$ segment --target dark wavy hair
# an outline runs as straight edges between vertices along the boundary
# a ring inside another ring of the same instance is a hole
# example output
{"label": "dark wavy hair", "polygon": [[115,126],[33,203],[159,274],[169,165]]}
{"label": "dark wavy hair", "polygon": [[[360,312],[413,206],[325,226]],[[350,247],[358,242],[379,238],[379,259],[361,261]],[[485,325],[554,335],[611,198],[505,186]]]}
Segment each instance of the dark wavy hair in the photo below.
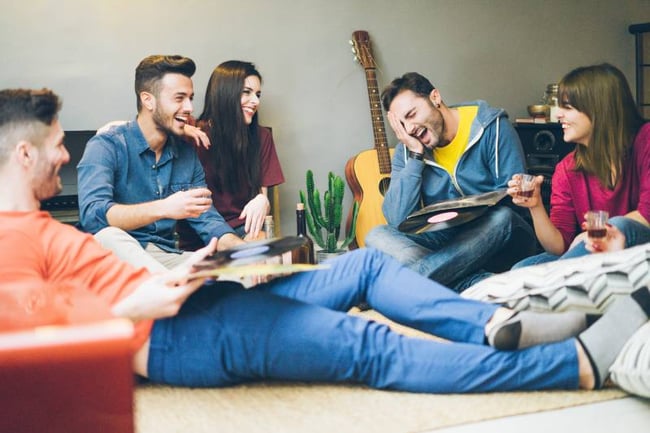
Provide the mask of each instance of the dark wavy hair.
{"label": "dark wavy hair", "polygon": [[194,61],[189,58],[178,55],[152,55],[143,59],[136,68],[135,73],[135,89],[138,113],[141,109],[140,92],[146,91],[158,96],[160,88],[160,82],[166,73],[176,73],[181,74],[189,78],[196,72],[196,66]]}
{"label": "dark wavy hair", "polygon": [[558,94],[561,105],[570,105],[587,116],[592,123],[592,132],[590,142],[587,146],[577,146],[575,153],[575,165],[576,169],[596,176],[602,184],[610,188],[614,187],[621,175],[627,159],[631,157],[631,153],[635,137],[645,121],[641,115],[635,103],[628,83],[623,73],[611,64],[604,63],[595,65],[576,68],[564,76],[559,84]]}
{"label": "dark wavy hair", "polygon": [[381,94],[382,103],[385,111],[388,112],[393,99],[398,95],[404,91],[409,90],[417,95],[425,98],[428,100],[430,94],[435,88],[427,78],[416,72],[409,72],[395,79],[388,85],[384,88]]}
{"label": "dark wavy hair", "polygon": [[241,106],[241,97],[246,77],[257,76],[261,82],[262,78],[252,62],[232,60],[219,64],[211,74],[206,91],[204,109],[198,120],[209,124],[209,136],[211,144],[209,151],[210,161],[219,177],[218,182],[220,189],[233,193],[244,188],[251,198],[258,193],[261,186],[260,163],[260,141],[258,133],[258,117],[256,112],[250,125],[246,125]]}

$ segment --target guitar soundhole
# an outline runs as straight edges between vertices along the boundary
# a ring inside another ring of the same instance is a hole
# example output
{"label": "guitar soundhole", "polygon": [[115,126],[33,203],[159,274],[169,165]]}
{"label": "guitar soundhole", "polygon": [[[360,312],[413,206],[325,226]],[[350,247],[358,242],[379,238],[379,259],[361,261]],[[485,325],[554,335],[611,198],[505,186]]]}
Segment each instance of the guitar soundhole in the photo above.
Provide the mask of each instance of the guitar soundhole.
{"label": "guitar soundhole", "polygon": [[383,197],[388,189],[390,182],[390,177],[384,177],[386,178],[382,178],[379,183],[379,191]]}

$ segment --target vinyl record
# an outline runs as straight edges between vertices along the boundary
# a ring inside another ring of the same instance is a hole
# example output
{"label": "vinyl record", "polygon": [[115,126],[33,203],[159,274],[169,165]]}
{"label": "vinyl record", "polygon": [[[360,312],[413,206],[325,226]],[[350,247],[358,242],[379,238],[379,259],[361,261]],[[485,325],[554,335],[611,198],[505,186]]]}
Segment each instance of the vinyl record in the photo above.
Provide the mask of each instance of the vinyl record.
{"label": "vinyl record", "polygon": [[497,204],[507,196],[507,189],[500,189],[500,190],[454,198],[438,201],[427,206],[409,215],[407,218],[411,218],[424,215],[429,215],[444,211],[458,211],[468,209],[472,209],[481,206],[492,206]]}
{"label": "vinyl record", "polygon": [[197,271],[217,268],[223,266],[234,266],[260,262],[268,258],[274,257],[290,251],[301,246],[306,242],[305,238],[296,236],[285,236],[287,237],[276,238],[258,241],[248,242],[226,250],[216,252],[195,265]]}
{"label": "vinyl record", "polygon": [[487,210],[489,206],[486,205],[482,206],[476,206],[453,210],[447,210],[414,216],[408,218],[399,225],[398,229],[403,232],[411,234],[418,234],[426,232],[443,230],[463,224],[473,220],[484,214]]}

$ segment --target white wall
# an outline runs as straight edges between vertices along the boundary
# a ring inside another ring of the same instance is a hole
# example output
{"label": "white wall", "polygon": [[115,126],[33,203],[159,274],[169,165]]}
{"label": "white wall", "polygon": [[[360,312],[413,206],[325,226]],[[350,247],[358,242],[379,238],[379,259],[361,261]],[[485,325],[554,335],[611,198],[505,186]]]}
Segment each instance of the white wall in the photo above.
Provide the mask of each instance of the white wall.
{"label": "white wall", "polygon": [[507,109],[512,117],[525,115],[525,105],[539,101],[547,83],[554,82],[574,66],[606,61],[617,64],[634,84],[633,36],[627,32],[630,24],[650,21],[650,0],[252,0],[247,2],[196,0],[175,1],[165,0],[3,0],[3,12],[0,16],[0,87],[50,87],[65,98],[61,120],[66,129],[94,129],[112,119],[134,117],[133,69],[144,56],[155,53],[187,55],[197,61],[195,114],[200,114],[207,78],[218,63],[231,59],[255,61],[264,78],[261,122],[272,127],[287,180],[281,191],[283,208],[282,229],[285,234],[294,233],[293,210],[299,188],[303,188],[305,170],[312,167],[321,183],[329,169],[342,175],[346,159],[373,145],[364,71],[354,62],[348,41],[353,30],[367,30],[372,40],[380,88],[406,71],[418,71],[429,77],[448,103],[480,98]]}

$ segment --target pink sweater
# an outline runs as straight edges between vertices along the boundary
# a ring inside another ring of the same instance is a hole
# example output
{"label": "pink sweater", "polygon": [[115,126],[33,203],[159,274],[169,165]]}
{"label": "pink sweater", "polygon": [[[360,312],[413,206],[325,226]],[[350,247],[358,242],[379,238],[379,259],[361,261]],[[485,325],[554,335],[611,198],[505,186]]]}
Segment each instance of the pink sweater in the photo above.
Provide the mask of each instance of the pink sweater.
{"label": "pink sweater", "polygon": [[650,222],[650,123],[645,123],[634,140],[632,156],[624,167],[621,180],[612,191],[603,186],[595,176],[574,170],[575,165],[574,152],[569,154],[557,164],[552,180],[551,209],[550,219],[554,225],[562,234],[566,251],[574,237],[582,231],[580,225],[584,219],[584,214],[589,210],[605,210],[609,212],[610,217],[622,215],[637,210]]}

